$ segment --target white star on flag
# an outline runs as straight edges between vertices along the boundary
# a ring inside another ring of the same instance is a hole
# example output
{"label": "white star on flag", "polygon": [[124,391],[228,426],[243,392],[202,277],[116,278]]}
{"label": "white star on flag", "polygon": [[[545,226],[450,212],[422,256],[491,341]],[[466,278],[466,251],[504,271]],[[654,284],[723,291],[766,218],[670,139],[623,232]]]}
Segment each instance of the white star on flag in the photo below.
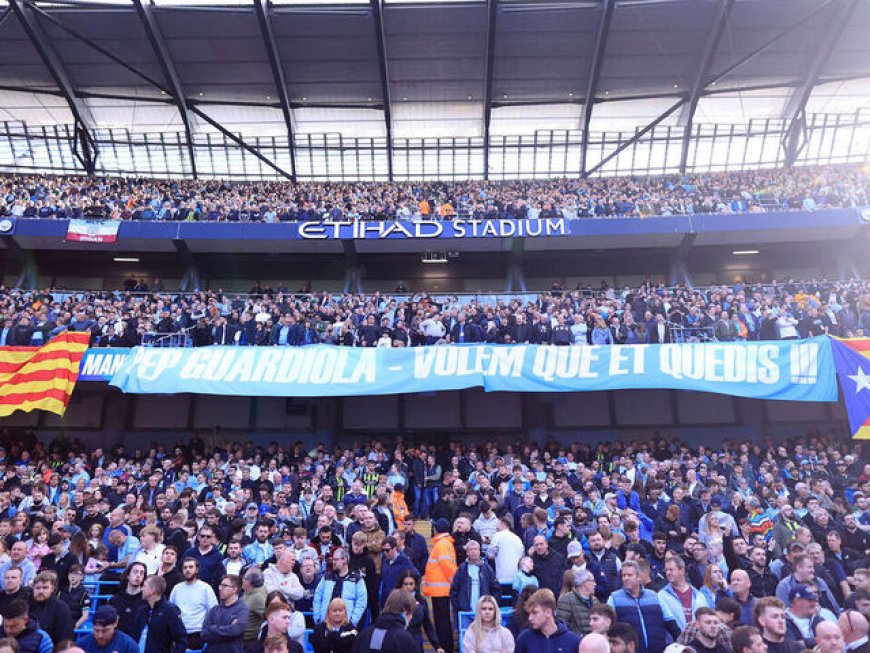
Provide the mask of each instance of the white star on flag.
{"label": "white star on flag", "polygon": [[859,367],[855,375],[848,375],[848,377],[856,383],[856,394],[865,389],[870,390],[870,376],[864,372],[863,368]]}

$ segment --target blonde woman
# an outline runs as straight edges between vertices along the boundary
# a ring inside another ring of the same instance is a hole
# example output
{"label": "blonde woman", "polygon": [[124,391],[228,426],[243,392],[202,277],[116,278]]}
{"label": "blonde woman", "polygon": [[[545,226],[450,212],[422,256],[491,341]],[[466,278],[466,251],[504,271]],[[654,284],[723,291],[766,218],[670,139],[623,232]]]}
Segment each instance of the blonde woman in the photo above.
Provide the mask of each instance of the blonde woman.
{"label": "blonde woman", "polygon": [[513,653],[515,646],[513,635],[507,628],[501,625],[501,616],[496,598],[486,594],[478,600],[474,620],[466,631],[463,640],[463,653]]}
{"label": "blonde woman", "polygon": [[328,605],[325,619],[316,626],[311,637],[311,644],[315,653],[351,653],[358,634],[355,627],[350,623],[345,602],[340,598],[333,598]]}

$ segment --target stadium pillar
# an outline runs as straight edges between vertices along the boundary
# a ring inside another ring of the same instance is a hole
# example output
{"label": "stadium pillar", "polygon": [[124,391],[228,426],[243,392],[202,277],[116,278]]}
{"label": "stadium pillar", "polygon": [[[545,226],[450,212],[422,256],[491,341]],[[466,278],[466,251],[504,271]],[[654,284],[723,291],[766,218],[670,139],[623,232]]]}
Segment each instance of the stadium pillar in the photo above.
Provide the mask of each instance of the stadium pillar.
{"label": "stadium pillar", "polygon": [[689,232],[684,235],[679,246],[674,251],[671,256],[669,275],[669,283],[672,287],[677,284],[683,284],[687,286],[693,286],[690,274],[688,270],[688,256],[694,242],[697,237],[697,232]]}
{"label": "stadium pillar", "polygon": [[509,260],[505,286],[505,291],[509,293],[514,292],[519,292],[526,293],[527,287],[524,271],[524,238],[513,238],[511,241],[511,252]]}
{"label": "stadium pillar", "polygon": [[353,240],[343,240],[342,243],[344,253],[345,265],[345,279],[343,293],[354,293],[358,294],[363,292],[362,283],[362,274],[358,254]]}
{"label": "stadium pillar", "polygon": [[[28,290],[37,288],[39,286],[38,281],[38,270],[35,259],[32,252],[23,249],[13,236],[2,236],[2,242],[6,245],[6,250],[15,260],[20,266],[20,272],[15,283],[15,287]],[[7,260],[4,256],[4,268]]]}
{"label": "stadium pillar", "polygon": [[185,269],[178,289],[184,292],[197,292],[202,289],[201,274],[195,258],[184,240],[178,239],[173,239],[173,245],[184,263]]}

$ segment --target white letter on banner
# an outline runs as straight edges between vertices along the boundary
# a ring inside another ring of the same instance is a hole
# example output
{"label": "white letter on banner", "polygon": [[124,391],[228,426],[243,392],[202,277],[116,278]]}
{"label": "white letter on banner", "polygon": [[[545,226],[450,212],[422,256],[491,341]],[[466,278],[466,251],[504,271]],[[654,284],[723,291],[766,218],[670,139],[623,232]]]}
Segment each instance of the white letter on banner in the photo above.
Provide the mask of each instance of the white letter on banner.
{"label": "white letter on banner", "polygon": [[485,220],[481,234],[482,237],[492,236],[494,237],[499,235],[496,228],[496,220]]}
{"label": "white letter on banner", "polygon": [[680,349],[682,365],[682,373],[686,378],[694,380],[701,380],[704,376],[704,360],[705,355],[703,349],[707,347],[712,347],[716,345],[709,344],[702,348],[695,345],[686,344],[682,345],[677,345]]}
{"label": "white letter on banner", "polygon": [[298,233],[301,238],[306,239],[325,239],[328,237],[323,226],[321,224],[312,222],[301,222],[298,227]]}
{"label": "white letter on banner", "polygon": [[341,228],[345,226],[352,226],[353,222],[349,220],[341,220],[335,222],[331,225],[333,229],[332,238],[336,240],[341,239]]}
{"label": "white letter on banner", "polygon": [[453,238],[464,238],[466,234],[466,228],[464,220],[455,220],[453,223]]}
{"label": "white letter on banner", "polygon": [[533,366],[533,374],[541,377],[545,380],[550,382],[554,380],[554,374],[556,361],[555,357],[551,355],[551,347],[547,346],[539,346],[536,350],[535,360]]}
{"label": "white letter on banner", "polygon": [[660,372],[676,379],[682,378],[681,368],[682,369],[680,357],[681,350],[679,345],[669,344],[659,345]]}
{"label": "white letter on banner", "polygon": [[[443,226],[440,222],[428,220],[430,221],[423,221],[414,223],[415,229],[414,234],[416,238],[437,238],[443,233]],[[424,227],[431,227],[433,231],[424,232]]]}
{"label": "white letter on banner", "polygon": [[522,373],[526,348],[525,346],[512,346],[508,347],[487,347],[492,356],[489,367],[486,373],[488,376],[499,375],[497,376],[519,378]]}
{"label": "white letter on banner", "polygon": [[435,359],[434,372],[436,376],[452,376],[456,374],[457,364],[457,349],[450,347],[436,347],[437,352]]}
{"label": "white letter on banner", "polygon": [[366,348],[361,351],[359,355],[359,359],[351,377],[351,383],[359,383],[360,380],[364,380],[367,383],[375,383],[377,380],[377,364],[375,354],[376,350]]}
{"label": "white letter on banner", "polygon": [[414,377],[418,379],[424,379],[430,376],[432,369],[436,352],[436,348],[432,347],[427,347],[423,348],[414,348]]}
{"label": "white letter on banner", "polygon": [[261,382],[266,383],[274,383],[277,372],[277,366],[283,355],[283,348],[256,348],[257,365],[254,369],[252,374],[251,381],[255,383]]}
{"label": "white letter on banner", "polygon": [[314,357],[309,367],[309,373],[310,383],[315,384],[324,384],[332,381],[334,376],[337,358],[337,352],[335,348],[323,349],[313,350]]}
{"label": "white letter on banner", "polygon": [[179,377],[183,379],[197,379],[201,378],[205,368],[208,364],[211,354],[209,349],[204,348],[194,350],[190,355],[179,373]]}
{"label": "white letter on banner", "polygon": [[721,372],[723,352],[724,346],[707,344],[703,347],[704,353],[703,378],[709,382],[723,382],[724,378]]}
{"label": "white letter on banner", "polygon": [[246,347],[241,352],[235,366],[232,367],[224,380],[225,383],[233,382],[237,379],[244,383],[250,382],[253,373],[256,353],[255,349]]}
{"label": "white letter on banner", "polygon": [[500,237],[512,237],[516,235],[516,223],[510,220],[503,221],[499,221],[500,233]]}
{"label": "white letter on banner", "polygon": [[302,352],[294,348],[288,348],[282,352],[282,356],[275,377],[275,381],[279,383],[292,383],[297,381],[302,367],[303,359]]}
{"label": "white letter on banner", "polygon": [[348,348],[340,346],[337,359],[334,364],[332,382],[335,383],[339,383],[343,384],[350,383],[350,377],[345,375],[349,353]]}
{"label": "white letter on banner", "polygon": [[778,361],[780,348],[776,345],[762,345],[759,349],[759,372],[758,377],[760,382],[766,384],[774,384],[778,382],[780,371]]}
{"label": "white letter on banner", "polygon": [[476,372],[475,365],[470,365],[470,356],[473,350],[472,348],[468,347],[458,347],[457,375],[461,376],[465,376],[473,374]]}
{"label": "white letter on banner", "polygon": [[598,378],[598,372],[591,370],[592,364],[599,360],[599,352],[601,348],[600,346],[592,346],[588,347],[577,347],[581,352],[579,375],[579,378]]}
{"label": "white letter on banner", "polygon": [[565,221],[564,217],[559,219],[545,219],[545,235],[549,236],[554,235],[565,235]]}
{"label": "white letter on banner", "polygon": [[801,384],[816,384],[818,375],[818,345],[815,343],[802,343],[798,344],[792,344],[790,348],[790,366],[792,383]]}
{"label": "white letter on banner", "polygon": [[403,224],[398,221],[395,221],[388,223],[386,229],[381,233],[380,238],[386,238],[395,231],[401,232],[404,238],[410,239],[413,237],[411,232],[407,230],[407,229]]}
{"label": "white letter on banner", "polygon": [[628,370],[622,368],[621,363],[628,361],[628,352],[629,346],[621,346],[617,345],[610,348],[610,357],[608,374],[611,376],[622,375],[628,374]]}
{"label": "white letter on banner", "polygon": [[182,354],[181,350],[161,349],[153,349],[149,348],[147,352],[143,351],[137,361],[136,375],[140,380],[147,381],[151,381],[155,380],[165,371],[173,367],[180,361]]}
{"label": "white letter on banner", "polygon": [[579,376],[580,360],[580,353],[581,347],[555,347],[547,344],[547,348],[554,347],[549,351],[551,356],[555,353],[555,374],[560,378],[576,378]]}
{"label": "white letter on banner", "polygon": [[235,349],[225,349],[215,348],[213,351],[213,357],[217,361],[206,368],[202,376],[204,380],[211,381],[222,381],[224,377],[228,374],[235,359]]}
{"label": "white letter on banner", "polygon": [[104,354],[93,354],[95,355],[85,356],[81,364],[79,372],[79,376],[82,377],[94,376],[101,367],[103,362]]}
{"label": "white letter on banner", "polygon": [[646,344],[638,344],[630,347],[630,351],[633,353],[634,357],[632,373],[635,374],[644,374],[645,370],[645,353],[650,345]]}
{"label": "white letter on banner", "polygon": [[745,346],[741,347],[735,346],[728,346],[723,353],[723,378],[725,382],[734,383],[743,383],[747,381],[746,376],[746,355],[751,346]]}

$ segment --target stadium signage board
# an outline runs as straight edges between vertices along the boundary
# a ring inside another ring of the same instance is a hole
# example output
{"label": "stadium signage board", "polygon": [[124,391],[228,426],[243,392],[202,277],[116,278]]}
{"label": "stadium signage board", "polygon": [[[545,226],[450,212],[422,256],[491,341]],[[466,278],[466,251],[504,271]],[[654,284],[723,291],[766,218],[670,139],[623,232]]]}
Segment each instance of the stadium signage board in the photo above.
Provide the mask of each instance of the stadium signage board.
{"label": "stadium signage board", "polygon": [[80,363],[78,381],[109,381],[128,356],[131,350],[127,348],[93,348],[86,351]]}
{"label": "stadium signage board", "polygon": [[137,347],[124,359],[111,379],[111,384],[128,393],[151,394],[195,393],[225,395],[307,397],[416,393],[482,387],[488,391],[539,392],[568,392],[628,389],[681,389],[764,399],[807,401],[837,401],[837,390],[831,343],[826,336],[799,341],[675,344],[586,347],[564,347],[533,345],[454,345],[413,348],[349,348],[320,345],[304,347],[239,347],[167,348]]}
{"label": "stadium signage board", "polygon": [[473,219],[457,219],[450,221],[423,220],[417,221],[352,221],[348,220],[329,222],[303,222],[298,225],[298,238],[305,240],[433,239],[498,238],[521,237],[547,237],[570,236],[571,233],[565,218],[549,219],[511,220]]}

